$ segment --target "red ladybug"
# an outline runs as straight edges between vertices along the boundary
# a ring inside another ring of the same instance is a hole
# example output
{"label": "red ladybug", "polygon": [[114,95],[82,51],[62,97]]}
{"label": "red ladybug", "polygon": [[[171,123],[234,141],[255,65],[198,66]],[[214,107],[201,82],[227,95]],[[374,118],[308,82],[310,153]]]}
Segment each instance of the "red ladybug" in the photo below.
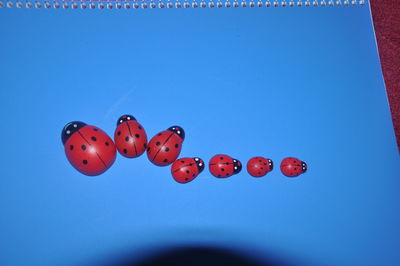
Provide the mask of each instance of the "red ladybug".
{"label": "red ladybug", "polygon": [[250,175],[254,177],[260,177],[264,176],[269,172],[273,170],[273,163],[271,159],[269,159],[262,157],[252,157],[247,163],[247,170]]}
{"label": "red ladybug", "polygon": [[174,179],[179,183],[187,183],[191,181],[197,177],[204,169],[204,161],[197,157],[193,157],[195,158],[181,158],[177,160],[172,164],[171,169],[171,173]]}
{"label": "red ladybug", "polygon": [[63,145],[64,145],[66,155],[70,163],[80,172],[86,175],[91,176],[99,175],[106,171],[114,162],[116,158],[116,149],[113,141],[106,133],[97,127],[88,125],[83,122],[76,121],[68,123],[63,129],[61,136]]}
{"label": "red ladybug", "polygon": [[239,173],[242,169],[242,165],[240,161],[229,156],[228,155],[218,154],[211,158],[209,162],[209,169],[212,175],[219,178],[226,178]]}
{"label": "red ladybug", "polygon": [[282,172],[285,176],[290,177],[295,177],[306,172],[307,170],[307,164],[304,162],[296,158],[292,157],[288,157],[284,159],[283,159],[280,166]]}
{"label": "red ladybug", "polygon": [[120,154],[125,157],[132,158],[138,157],[144,153],[147,147],[147,136],[145,131],[143,127],[136,120],[133,116],[129,115],[123,115],[118,119],[117,123],[117,127],[114,133],[114,138],[116,147]]}
{"label": "red ladybug", "polygon": [[184,130],[178,126],[172,126],[166,130],[159,133],[152,138],[148,144],[147,151],[147,155],[150,161],[154,164],[158,166],[166,166],[174,162],[178,157],[180,153],[185,134]]}

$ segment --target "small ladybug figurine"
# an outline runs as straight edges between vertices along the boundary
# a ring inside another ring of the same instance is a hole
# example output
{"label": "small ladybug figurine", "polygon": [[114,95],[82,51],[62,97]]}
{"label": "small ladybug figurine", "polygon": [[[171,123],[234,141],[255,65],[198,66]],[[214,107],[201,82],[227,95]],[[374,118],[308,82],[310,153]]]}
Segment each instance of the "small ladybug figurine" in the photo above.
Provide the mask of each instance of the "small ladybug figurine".
{"label": "small ladybug figurine", "polygon": [[242,165],[240,161],[231,157],[227,155],[222,154],[218,154],[218,155],[213,156],[209,162],[209,169],[212,175],[219,178],[226,178],[239,173],[242,169]]}
{"label": "small ladybug figurine", "polygon": [[262,157],[252,157],[247,163],[247,170],[250,175],[254,177],[260,177],[264,176],[269,172],[273,170],[273,163],[271,159],[269,159]]}
{"label": "small ladybug figurine", "polygon": [[280,168],[283,174],[288,177],[296,177],[306,172],[307,170],[307,164],[304,162],[296,158],[292,157],[288,157],[284,159],[283,159],[281,163]]}
{"label": "small ladybug figurine", "polygon": [[197,177],[204,169],[204,161],[197,157],[193,157],[195,158],[181,158],[177,160],[172,164],[171,169],[171,173],[174,179],[179,183],[187,183],[191,181]]}
{"label": "small ladybug figurine", "polygon": [[141,124],[139,124],[133,116],[129,115],[123,115],[118,119],[117,123],[117,127],[114,133],[114,138],[116,147],[120,154],[125,157],[130,158],[135,158],[143,154],[147,147],[147,136],[145,131]]}
{"label": "small ladybug figurine", "polygon": [[178,157],[180,153],[183,141],[185,137],[185,133],[183,129],[178,126],[172,126],[166,130],[161,132],[157,134],[152,138],[148,144],[147,149],[147,155],[150,161],[154,164],[158,166],[166,166],[174,162]]}
{"label": "small ladybug figurine", "polygon": [[80,172],[86,175],[91,176],[99,175],[106,171],[114,162],[116,158],[116,149],[113,141],[106,133],[97,127],[88,125],[82,122],[75,121],[69,123],[63,128],[61,136],[67,158],[72,165],[74,167]]}

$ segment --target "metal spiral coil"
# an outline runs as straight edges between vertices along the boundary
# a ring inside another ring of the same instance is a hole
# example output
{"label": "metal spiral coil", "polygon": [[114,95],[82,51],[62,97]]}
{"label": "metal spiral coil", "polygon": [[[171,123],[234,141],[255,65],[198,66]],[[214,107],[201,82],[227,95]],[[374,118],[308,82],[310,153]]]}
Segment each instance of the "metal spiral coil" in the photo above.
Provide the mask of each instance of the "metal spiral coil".
{"label": "metal spiral coil", "polygon": [[6,1],[0,0],[0,8],[28,8],[63,9],[143,9],[168,8],[166,9],[175,8],[201,8],[236,8],[240,7],[247,8],[283,7],[331,7],[335,6],[339,7],[344,6],[364,6],[367,0],[278,0],[194,0],[49,0],[40,0],[32,1],[28,0],[22,1],[21,0],[15,1],[10,0]]}

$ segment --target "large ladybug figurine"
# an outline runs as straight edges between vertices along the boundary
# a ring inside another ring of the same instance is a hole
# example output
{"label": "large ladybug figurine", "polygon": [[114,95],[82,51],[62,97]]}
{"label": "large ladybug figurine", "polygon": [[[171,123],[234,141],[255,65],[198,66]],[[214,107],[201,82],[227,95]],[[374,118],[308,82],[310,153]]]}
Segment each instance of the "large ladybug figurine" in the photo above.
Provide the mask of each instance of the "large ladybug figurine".
{"label": "large ladybug figurine", "polygon": [[268,173],[273,170],[273,163],[271,159],[269,159],[259,156],[250,159],[247,163],[247,170],[250,175],[254,177],[260,177],[264,176]]}
{"label": "large ladybug figurine", "polygon": [[211,158],[209,162],[209,169],[212,175],[219,178],[226,178],[239,173],[242,169],[242,165],[240,161],[231,157],[227,155],[222,154],[218,154]]}
{"label": "large ladybug figurine", "polygon": [[172,164],[171,169],[171,173],[175,181],[179,183],[187,183],[191,181],[197,177],[204,169],[204,161],[197,157],[193,157],[195,158],[181,158],[177,160]]}
{"label": "large ladybug figurine", "polygon": [[307,170],[307,164],[304,162],[296,158],[292,157],[288,157],[284,159],[283,159],[281,163],[280,168],[283,174],[288,177],[296,177],[306,172]]}
{"label": "large ladybug figurine", "polygon": [[152,138],[148,144],[147,149],[147,155],[150,161],[154,164],[158,166],[166,166],[174,162],[178,157],[180,153],[183,141],[185,137],[185,133],[183,129],[178,126],[172,126],[166,130],[161,132],[157,134]]}
{"label": "large ladybug figurine", "polygon": [[106,133],[97,127],[89,125],[79,121],[74,121],[69,123],[63,128],[61,136],[67,158],[72,165],[74,167],[83,174],[90,176],[95,176],[103,173],[112,166],[116,158],[116,149],[113,141]]}
{"label": "large ladybug figurine", "polygon": [[115,129],[114,136],[115,144],[118,151],[122,156],[129,158],[135,158],[141,155],[146,151],[147,145],[147,136],[145,131],[141,124],[139,124],[135,118],[131,115],[123,115],[118,119],[117,124],[117,128]]}

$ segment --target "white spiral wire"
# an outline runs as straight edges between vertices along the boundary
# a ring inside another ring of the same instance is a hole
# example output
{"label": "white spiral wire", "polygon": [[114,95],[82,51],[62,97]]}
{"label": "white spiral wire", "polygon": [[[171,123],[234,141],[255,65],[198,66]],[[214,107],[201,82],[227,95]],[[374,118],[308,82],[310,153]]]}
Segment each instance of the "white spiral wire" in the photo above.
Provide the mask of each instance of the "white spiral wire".
{"label": "white spiral wire", "polygon": [[335,6],[339,7],[344,6],[364,6],[367,0],[278,0],[194,0],[107,0],[71,0],[67,1],[63,0],[50,0],[52,1],[39,0],[33,1],[29,0],[21,1],[22,0],[14,1],[11,0],[7,1],[0,0],[0,8],[29,8],[62,9],[133,9],[178,8],[176,9],[185,8],[183,9],[192,8],[237,8],[239,7],[246,8],[285,7],[331,7]]}

